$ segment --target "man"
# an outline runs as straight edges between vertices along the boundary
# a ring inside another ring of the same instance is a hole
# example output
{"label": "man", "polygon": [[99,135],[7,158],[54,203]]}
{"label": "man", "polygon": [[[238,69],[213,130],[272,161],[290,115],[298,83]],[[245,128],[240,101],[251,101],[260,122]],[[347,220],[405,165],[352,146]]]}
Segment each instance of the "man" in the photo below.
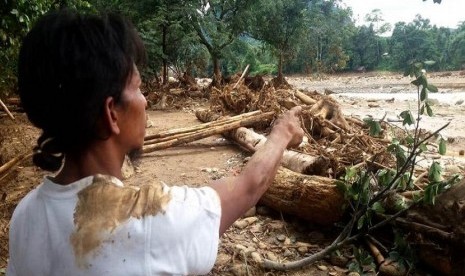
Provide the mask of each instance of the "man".
{"label": "man", "polygon": [[143,183],[138,187],[123,186],[121,168],[125,155],[141,149],[145,135],[146,101],[139,88],[141,81],[137,66],[144,61],[145,51],[137,32],[129,22],[115,15],[96,16],[81,15],[67,10],[49,14],[40,19],[24,40],[20,53],[18,78],[21,101],[30,121],[42,130],[33,158],[35,165],[50,171],[58,171],[56,175],[45,177],[42,183],[22,200],[15,210],[10,227],[10,257],[7,275],[179,275],[208,273],[214,265],[217,253],[219,237],[237,219],[256,203],[272,182],[286,147],[299,145],[304,135],[299,122],[300,106],[284,114],[277,120],[264,146],[254,154],[239,176],[218,180],[203,188],[171,187],[158,183]]}

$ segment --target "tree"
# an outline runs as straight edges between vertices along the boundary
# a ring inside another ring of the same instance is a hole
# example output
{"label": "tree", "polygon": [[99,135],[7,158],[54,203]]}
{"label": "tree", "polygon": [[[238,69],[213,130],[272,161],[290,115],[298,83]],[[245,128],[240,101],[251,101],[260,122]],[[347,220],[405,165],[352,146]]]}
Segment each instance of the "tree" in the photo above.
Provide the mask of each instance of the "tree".
{"label": "tree", "polygon": [[307,19],[307,0],[287,0],[289,1],[280,0],[272,1],[262,0],[258,6],[254,20],[255,20],[251,32],[253,36],[271,46],[276,52],[278,59],[278,79],[283,81],[283,64],[285,59],[291,57],[295,52],[299,41],[304,33]]}
{"label": "tree", "polygon": [[14,90],[16,83],[16,67],[20,44],[22,39],[29,30],[36,19],[53,7],[54,1],[50,0],[41,0],[35,1],[17,0],[19,1],[5,0],[0,7],[0,14],[1,18],[0,23],[0,72],[2,72],[0,79],[0,94],[7,94],[10,90]]}
{"label": "tree", "polygon": [[373,23],[369,26],[362,26],[358,28],[358,31],[354,38],[354,51],[357,58],[355,63],[356,67],[361,66],[365,66],[366,68],[373,69],[378,63],[379,50],[378,49],[378,40],[375,32],[373,28]]}
{"label": "tree", "polygon": [[213,67],[213,80],[212,84],[219,87],[222,77],[220,60],[223,56],[223,52],[226,47],[233,43],[236,38],[246,30],[249,21],[251,17],[251,8],[252,0],[232,0],[228,1],[210,0],[203,0],[199,1],[190,1],[189,18],[191,27],[194,29],[198,36],[199,42],[205,46],[211,56]]}
{"label": "tree", "polygon": [[391,30],[391,26],[389,23],[385,23],[381,10],[377,9],[375,9],[365,16],[365,21],[369,23],[372,28],[373,29],[376,36],[376,65],[378,65],[380,61],[381,55],[381,49],[380,40],[379,36]]}
{"label": "tree", "polygon": [[432,34],[432,27],[429,20],[423,18],[418,14],[412,23],[406,24],[403,22],[396,23],[390,42],[390,47],[391,61],[392,59],[394,69],[400,70],[403,69],[408,61],[419,60],[434,60],[436,61],[440,59],[440,52],[434,42],[434,38]]}
{"label": "tree", "polygon": [[305,35],[305,40],[301,48],[299,58],[301,60],[307,60],[309,64],[305,66],[307,72],[316,71],[331,72],[341,70],[347,67],[352,44],[351,40],[355,32],[355,26],[351,18],[351,10],[342,8],[338,5],[339,1],[335,0],[327,1],[319,0],[315,0],[308,3],[308,19],[307,26],[308,30]]}
{"label": "tree", "polygon": [[457,69],[465,69],[465,22],[461,22],[461,23],[455,33],[450,43],[450,48],[449,46],[453,66]]}

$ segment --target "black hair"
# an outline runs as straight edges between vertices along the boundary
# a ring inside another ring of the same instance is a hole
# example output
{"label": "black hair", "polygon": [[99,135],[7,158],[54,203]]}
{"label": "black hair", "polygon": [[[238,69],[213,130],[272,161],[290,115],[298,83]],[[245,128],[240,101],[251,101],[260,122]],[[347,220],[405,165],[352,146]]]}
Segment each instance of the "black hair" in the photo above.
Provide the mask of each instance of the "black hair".
{"label": "black hair", "polygon": [[114,14],[96,15],[82,14],[69,10],[60,10],[45,15],[38,21],[24,39],[19,55],[18,80],[19,93],[23,107],[30,121],[43,131],[36,148],[33,160],[36,165],[46,170],[55,171],[60,168],[64,155],[71,152],[78,153],[96,139],[101,139],[97,123],[102,114],[105,101],[108,97],[113,97],[116,103],[121,103],[121,95],[136,66],[145,63],[146,53],[140,37],[132,24],[121,16]]}

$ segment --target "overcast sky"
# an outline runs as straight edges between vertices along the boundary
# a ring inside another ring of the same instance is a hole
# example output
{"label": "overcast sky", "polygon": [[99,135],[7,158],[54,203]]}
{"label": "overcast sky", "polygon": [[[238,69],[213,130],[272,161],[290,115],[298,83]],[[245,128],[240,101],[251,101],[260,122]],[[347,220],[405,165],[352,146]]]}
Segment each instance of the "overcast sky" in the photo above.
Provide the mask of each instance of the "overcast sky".
{"label": "overcast sky", "polygon": [[354,19],[358,19],[356,24],[363,24],[364,22],[365,15],[375,9],[380,9],[385,20],[387,22],[391,23],[393,29],[395,23],[398,22],[403,21],[407,23],[412,22],[416,14],[421,14],[422,17],[430,20],[432,25],[435,25],[439,27],[447,27],[456,28],[460,21],[465,21],[465,0],[442,0],[441,4],[434,3],[433,0],[428,0],[424,2],[421,0],[342,0],[342,2],[353,9]]}

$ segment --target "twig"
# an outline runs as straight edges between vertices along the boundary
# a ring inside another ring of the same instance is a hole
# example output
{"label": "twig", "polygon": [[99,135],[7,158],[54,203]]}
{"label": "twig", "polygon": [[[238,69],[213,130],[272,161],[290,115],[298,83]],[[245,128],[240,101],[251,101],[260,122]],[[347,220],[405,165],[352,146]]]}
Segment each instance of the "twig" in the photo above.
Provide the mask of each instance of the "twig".
{"label": "twig", "polygon": [[16,165],[28,158],[32,156],[32,153],[28,154],[24,154],[17,156],[1,166],[0,169],[0,180],[4,180],[2,179],[7,176],[12,168]]}
{"label": "twig", "polygon": [[233,87],[232,89],[235,89],[240,82],[244,77],[248,70],[249,66],[250,65],[247,65],[238,81],[236,83]]}
{"label": "twig", "polygon": [[6,105],[1,101],[1,98],[0,100],[0,104],[4,110],[12,120],[15,120],[14,116],[12,114],[8,109]]}
{"label": "twig", "polygon": [[385,259],[381,252],[379,250],[372,242],[367,239],[365,239],[366,244],[367,242],[368,247],[370,250],[375,259],[377,264],[380,265],[385,261]]}

